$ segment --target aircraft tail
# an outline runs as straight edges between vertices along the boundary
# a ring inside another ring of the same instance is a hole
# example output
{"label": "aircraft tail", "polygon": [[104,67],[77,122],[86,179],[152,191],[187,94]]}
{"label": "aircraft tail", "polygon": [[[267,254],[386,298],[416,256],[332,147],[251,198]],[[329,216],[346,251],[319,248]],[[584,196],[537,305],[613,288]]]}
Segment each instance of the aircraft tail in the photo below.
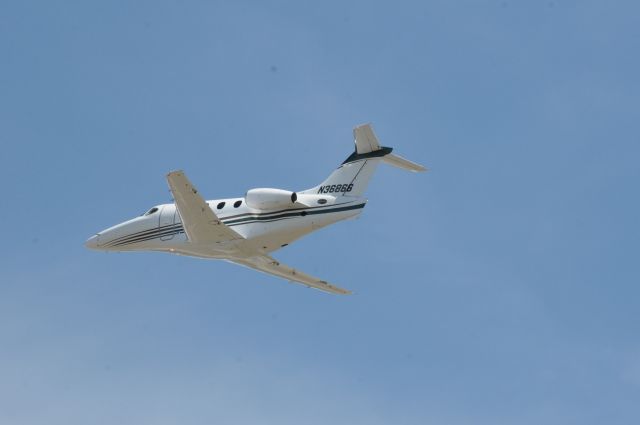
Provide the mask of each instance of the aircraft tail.
{"label": "aircraft tail", "polygon": [[333,196],[362,196],[367,187],[369,182],[379,163],[384,162],[403,169],[415,172],[426,171],[425,167],[391,153],[393,149],[389,147],[384,147],[380,145],[370,124],[365,124],[354,128],[355,151],[324,181],[319,186],[300,192],[308,194],[333,194]]}

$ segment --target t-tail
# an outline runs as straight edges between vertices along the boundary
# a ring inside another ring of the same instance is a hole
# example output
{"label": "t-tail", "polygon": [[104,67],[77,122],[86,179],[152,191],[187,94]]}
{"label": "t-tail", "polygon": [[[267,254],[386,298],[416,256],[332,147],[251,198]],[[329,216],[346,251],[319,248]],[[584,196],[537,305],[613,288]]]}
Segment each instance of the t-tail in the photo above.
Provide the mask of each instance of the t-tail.
{"label": "t-tail", "polygon": [[324,181],[319,186],[300,192],[306,194],[330,194],[334,196],[348,196],[358,197],[363,195],[374,172],[381,161],[397,167],[414,172],[426,171],[426,168],[392,153],[393,148],[381,146],[370,124],[365,124],[354,128],[355,151]]}

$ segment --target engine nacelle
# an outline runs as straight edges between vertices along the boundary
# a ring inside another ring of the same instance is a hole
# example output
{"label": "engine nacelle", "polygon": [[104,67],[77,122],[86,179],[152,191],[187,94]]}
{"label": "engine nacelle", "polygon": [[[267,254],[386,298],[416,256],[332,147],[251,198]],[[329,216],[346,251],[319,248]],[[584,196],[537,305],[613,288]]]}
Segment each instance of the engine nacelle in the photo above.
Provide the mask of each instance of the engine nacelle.
{"label": "engine nacelle", "polygon": [[312,194],[308,194],[302,193],[298,195],[296,204],[300,206],[313,207],[321,206],[326,205],[333,205],[337,199],[333,196],[327,195]]}
{"label": "engine nacelle", "polygon": [[247,191],[245,199],[246,205],[252,208],[263,210],[272,210],[292,207],[295,203],[297,199],[297,193],[280,189],[264,188],[258,188]]}

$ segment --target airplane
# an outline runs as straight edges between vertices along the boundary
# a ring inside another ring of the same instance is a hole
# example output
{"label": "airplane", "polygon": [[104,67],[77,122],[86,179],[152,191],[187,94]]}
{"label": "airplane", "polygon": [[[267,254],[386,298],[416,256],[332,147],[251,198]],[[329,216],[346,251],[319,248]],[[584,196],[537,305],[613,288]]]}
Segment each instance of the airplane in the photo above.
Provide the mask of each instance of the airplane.
{"label": "airplane", "polygon": [[413,172],[425,172],[426,168],[392,153],[392,148],[381,146],[369,123],[354,128],[355,151],[324,181],[315,187],[297,192],[271,188],[257,188],[248,190],[244,197],[206,201],[182,171],[171,171],[166,177],[175,202],[154,206],[140,216],[103,230],[88,239],[85,244],[87,248],[104,251],[158,251],[203,258],[224,260],[329,293],[345,295],[351,292],[281,263],[269,254],[316,230],[339,221],[357,217],[362,211],[367,201],[362,195],[379,163],[383,162]]}

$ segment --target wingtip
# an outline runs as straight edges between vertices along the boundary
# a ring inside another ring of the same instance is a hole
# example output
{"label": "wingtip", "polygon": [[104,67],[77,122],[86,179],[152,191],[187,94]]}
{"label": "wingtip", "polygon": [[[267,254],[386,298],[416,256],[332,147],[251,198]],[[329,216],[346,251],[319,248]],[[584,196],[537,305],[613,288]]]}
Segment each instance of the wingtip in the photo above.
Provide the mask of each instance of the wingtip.
{"label": "wingtip", "polygon": [[353,292],[350,290],[338,287],[332,286],[331,285],[332,293],[339,295],[353,295]]}

